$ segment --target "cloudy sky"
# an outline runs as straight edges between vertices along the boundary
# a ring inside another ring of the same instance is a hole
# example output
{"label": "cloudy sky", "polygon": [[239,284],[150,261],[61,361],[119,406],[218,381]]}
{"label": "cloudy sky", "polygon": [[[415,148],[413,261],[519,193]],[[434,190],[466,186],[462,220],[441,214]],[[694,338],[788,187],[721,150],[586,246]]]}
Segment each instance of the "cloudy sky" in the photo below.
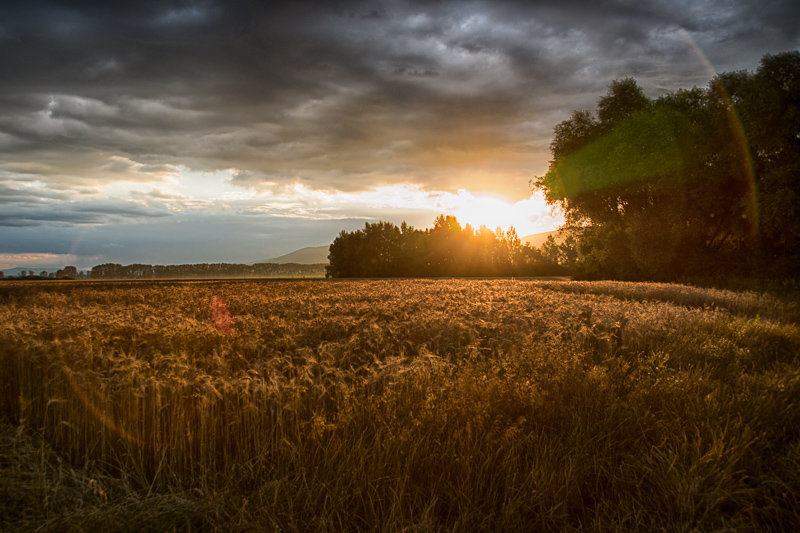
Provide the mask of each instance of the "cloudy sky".
{"label": "cloudy sky", "polygon": [[4,2],[0,8],[0,268],[74,265],[84,269],[103,262],[168,264],[190,262],[247,262],[279,255],[304,247],[329,244],[342,229],[353,230],[379,218],[428,228],[438,213],[450,213],[476,226],[515,225],[520,236],[555,228],[560,218],[529,191],[528,180],[546,171],[553,127],[576,109],[593,109],[613,79],[632,75],[652,97],[681,88],[706,85],[715,72],[757,68],[761,56],[800,48],[800,5],[794,0],[637,0],[284,2],[202,1],[40,2]]}

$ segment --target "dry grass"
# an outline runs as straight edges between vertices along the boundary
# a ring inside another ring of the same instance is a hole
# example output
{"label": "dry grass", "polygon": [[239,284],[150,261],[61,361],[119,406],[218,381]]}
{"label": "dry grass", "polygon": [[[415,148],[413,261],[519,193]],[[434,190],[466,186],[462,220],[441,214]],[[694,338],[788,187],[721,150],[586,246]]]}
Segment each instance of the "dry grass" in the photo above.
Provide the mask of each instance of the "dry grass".
{"label": "dry grass", "polygon": [[247,530],[607,530],[795,530],[800,528],[800,333],[790,304],[777,298],[662,284],[539,282],[512,280],[182,283],[23,286],[0,301],[0,412],[3,416],[0,527],[10,530],[189,530],[223,528]]}
{"label": "dry grass", "polygon": [[736,315],[769,317],[795,323],[800,317],[800,310],[795,301],[788,301],[767,293],[761,293],[750,291],[735,291],[711,288],[700,288],[689,285],[666,283],[621,282],[615,281],[576,282],[566,281],[564,282],[549,282],[541,284],[542,288],[571,293],[586,294],[607,294],[623,299],[642,301],[652,300],[672,303],[689,307],[718,309],[722,309]]}

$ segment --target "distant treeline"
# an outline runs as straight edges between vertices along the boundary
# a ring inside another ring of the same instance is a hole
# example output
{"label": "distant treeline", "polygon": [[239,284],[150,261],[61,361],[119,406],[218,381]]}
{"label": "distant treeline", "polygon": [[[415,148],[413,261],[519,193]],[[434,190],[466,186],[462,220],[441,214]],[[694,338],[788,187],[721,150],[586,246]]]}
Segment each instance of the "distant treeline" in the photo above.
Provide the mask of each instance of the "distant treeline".
{"label": "distant treeline", "polygon": [[431,229],[418,230],[403,222],[399,227],[390,222],[366,223],[363,229],[351,232],[342,231],[330,246],[329,264],[326,268],[328,277],[340,278],[357,277],[474,276],[480,277],[503,276],[558,275],[567,273],[575,258],[574,238],[558,244],[552,237],[539,249],[522,244],[514,229],[492,231],[483,226],[476,232],[468,223],[463,229],[455,217],[440,215]]}
{"label": "distant treeline", "polygon": [[681,90],[650,100],[633,78],[613,81],[606,96],[599,99],[597,112],[578,111],[555,127],[551,147],[552,159],[548,172],[532,181],[535,188],[543,191],[549,203],[561,206],[567,218],[564,230],[576,237],[578,256],[573,274],[580,278],[666,279],[726,275],[775,279],[797,276],[800,263],[800,51],[764,56],[756,73],[741,71],[718,74],[706,87]]}
{"label": "distant treeline", "polygon": [[125,266],[113,263],[107,263],[91,268],[90,279],[147,279],[170,278],[226,278],[249,277],[321,277],[325,275],[324,264],[301,264],[291,263],[281,264],[273,263],[241,264],[213,263],[170,265],[133,264]]}
{"label": "distant treeline", "polygon": [[74,266],[67,266],[62,269],[58,269],[55,273],[44,270],[37,274],[34,270],[21,270],[17,276],[10,275],[6,276],[4,272],[0,270],[0,279],[13,280],[36,280],[59,279],[86,279],[90,276],[88,272],[80,271]]}

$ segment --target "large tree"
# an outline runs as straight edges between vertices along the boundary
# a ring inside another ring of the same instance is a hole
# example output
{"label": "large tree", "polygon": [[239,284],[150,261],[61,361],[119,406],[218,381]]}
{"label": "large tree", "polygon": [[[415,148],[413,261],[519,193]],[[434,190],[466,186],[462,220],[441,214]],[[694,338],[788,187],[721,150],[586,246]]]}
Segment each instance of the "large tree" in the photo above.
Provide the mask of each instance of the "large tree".
{"label": "large tree", "polygon": [[716,272],[787,274],[798,255],[798,191],[800,159],[800,53],[792,52],[764,58],[757,73],[739,72],[717,75],[706,89],[679,90],[655,100],[648,99],[635,81],[629,78],[613,82],[599,102],[597,116],[588,111],[577,112],[555,127],[551,150],[553,159],[547,173],[534,181],[534,186],[542,190],[549,202],[559,204],[566,214],[566,229],[579,239],[578,276],[663,279]]}

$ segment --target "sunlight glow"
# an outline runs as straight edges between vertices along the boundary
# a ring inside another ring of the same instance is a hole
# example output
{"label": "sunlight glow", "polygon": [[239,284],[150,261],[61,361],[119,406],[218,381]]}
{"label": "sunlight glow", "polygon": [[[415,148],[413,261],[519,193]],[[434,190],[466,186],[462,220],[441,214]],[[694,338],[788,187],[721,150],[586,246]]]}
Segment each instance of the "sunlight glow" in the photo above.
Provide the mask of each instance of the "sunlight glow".
{"label": "sunlight glow", "polygon": [[563,224],[563,218],[558,214],[551,213],[550,208],[539,194],[535,194],[529,198],[512,203],[496,196],[481,196],[475,197],[469,192],[460,190],[457,195],[453,195],[450,199],[453,203],[450,209],[445,210],[446,214],[453,214],[463,226],[467,224],[478,230],[482,225],[493,231],[499,228],[506,232],[513,226],[520,237],[547,231],[551,231]]}
{"label": "sunlight glow", "polygon": [[560,213],[552,213],[541,194],[537,193],[528,198],[513,203],[501,197],[489,195],[476,196],[468,190],[460,189],[456,192],[440,191],[428,191],[418,184],[405,184],[377,187],[371,190],[352,193],[319,191],[309,189],[299,184],[291,190],[276,194],[264,195],[257,199],[262,209],[276,214],[280,212],[311,218],[337,218],[365,216],[369,213],[368,219],[385,215],[387,220],[402,210],[430,213],[430,227],[438,214],[454,215],[463,226],[469,224],[476,230],[483,226],[493,231],[500,227],[504,232],[513,226],[520,237],[553,230],[562,225],[564,221]]}
{"label": "sunlight glow", "polygon": [[140,204],[153,208],[161,206],[174,213],[202,209],[214,211],[237,210],[254,214],[259,213],[280,217],[323,220],[356,218],[391,221],[397,224],[404,220],[421,229],[432,226],[436,217],[441,214],[456,216],[462,227],[468,224],[476,231],[483,225],[494,232],[498,227],[505,231],[513,226],[520,237],[553,230],[564,223],[560,213],[553,213],[540,194],[514,202],[500,195],[474,193],[466,189],[454,191],[428,190],[420,183],[404,183],[380,186],[365,190],[350,192],[312,188],[302,183],[282,185],[274,184],[259,191],[239,186],[231,179],[238,171],[233,168],[211,172],[195,171],[177,165],[178,176],[164,176],[156,187],[151,183],[114,183],[105,187],[105,192],[113,197],[131,199]]}
{"label": "sunlight glow", "polygon": [[489,197],[479,197],[458,207],[454,213],[456,217],[463,225],[469,224],[475,229],[485,226],[490,229],[501,228],[505,230],[513,226],[519,225],[524,220],[515,220],[513,206],[506,202],[497,198]]}

